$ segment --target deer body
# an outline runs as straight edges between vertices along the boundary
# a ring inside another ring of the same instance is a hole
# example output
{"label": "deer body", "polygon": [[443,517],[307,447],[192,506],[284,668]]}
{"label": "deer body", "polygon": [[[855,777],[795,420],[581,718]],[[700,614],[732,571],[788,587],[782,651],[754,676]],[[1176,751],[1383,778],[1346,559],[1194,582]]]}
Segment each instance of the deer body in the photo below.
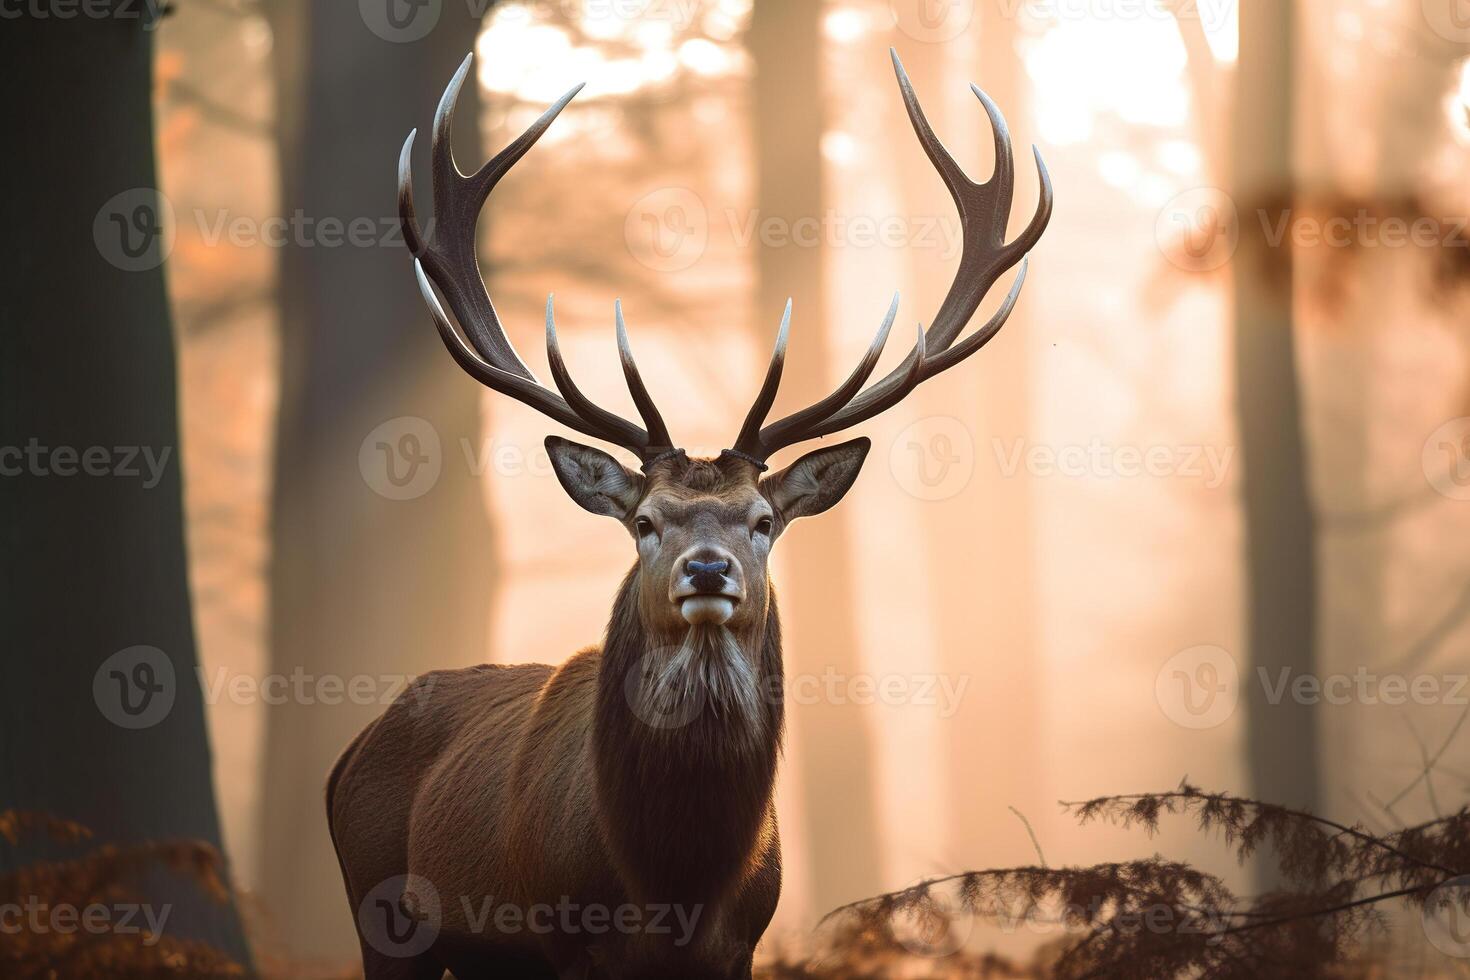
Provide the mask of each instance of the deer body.
{"label": "deer body", "polygon": [[[635,543],[638,559],[617,593],[602,647],[577,654],[561,666],[482,667],[432,673],[417,681],[346,749],[327,782],[327,816],[361,941],[366,980],[437,980],[446,968],[458,977],[749,979],[755,947],[772,916],[780,890],[780,848],[772,795],[783,726],[780,628],[767,572],[770,549],[793,521],[829,510],[850,490],[871,446],[865,437],[826,446],[767,476],[767,459],[787,446],[852,427],[895,405],[922,381],[966,359],[998,333],[1018,297],[1025,268],[985,327],[958,339],[989,288],[1037,242],[1051,214],[1051,188],[1038,155],[1041,196],[1035,216],[1016,240],[1003,241],[1013,193],[1011,146],[1000,111],[976,88],[995,135],[995,173],[983,184],[969,179],[932,133],[895,53],[894,64],[911,123],[960,210],[964,246],[956,278],[933,321],[899,365],[868,387],[896,315],[897,296],[858,367],[828,397],[768,424],[783,369],[791,311],[788,301],[765,380],[732,447],[713,459],[693,459],[675,446],[638,372],[619,307],[615,307],[619,358],[643,427],[595,405],[575,384],[560,353],[550,298],[546,309],[546,345],[555,391],[540,384],[512,348],[478,273],[474,244],[478,212],[499,179],[524,155],[578,90],[568,93],[523,134],[471,176],[458,171],[448,147],[454,105],[471,63],[466,58],[438,106],[431,152],[435,223],[427,238],[414,217],[410,135],[400,159],[399,208],[420,289],[446,348],[470,376],[569,427],[636,453],[640,472],[591,447],[548,436],[546,448],[561,487],[585,510],[618,520]],[[463,336],[440,304],[443,293]]]}
{"label": "deer body", "polygon": [[[398,876],[432,884],[438,901],[437,939],[425,956],[399,958],[385,930],[363,947],[378,976],[435,976],[446,967],[459,976],[587,976],[748,977],[754,947],[774,912],[780,888],[779,840],[771,792],[782,724],[779,698],[762,698],[759,718],[704,711],[686,724],[657,728],[638,717],[627,695],[629,674],[647,660],[650,637],[637,625],[631,587],[626,583],[616,603],[604,648],[583,650],[562,666],[477,667],[422,677],[346,751],[334,774],[328,807],[354,909],[376,885]],[[368,861],[364,869],[343,843],[384,835],[405,842],[400,862]],[[772,609],[759,654],[772,690],[780,690],[779,629]],[[398,797],[387,810],[404,822],[393,829],[374,824],[364,801]],[[411,773],[381,764],[384,752],[412,763]],[[444,847],[444,827],[456,827],[453,849]]]}

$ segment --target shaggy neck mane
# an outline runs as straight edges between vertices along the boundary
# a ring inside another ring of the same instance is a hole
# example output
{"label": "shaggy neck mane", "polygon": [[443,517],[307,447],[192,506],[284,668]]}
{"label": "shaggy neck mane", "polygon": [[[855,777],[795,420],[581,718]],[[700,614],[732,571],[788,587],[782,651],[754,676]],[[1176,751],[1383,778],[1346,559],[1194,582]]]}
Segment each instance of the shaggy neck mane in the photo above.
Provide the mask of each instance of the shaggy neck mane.
{"label": "shaggy neck mane", "polygon": [[638,614],[636,566],[620,588],[607,632],[599,678],[592,747],[604,834],[618,869],[643,902],[712,902],[738,883],[769,826],[772,791],[782,732],[780,626],[772,596],[763,628],[746,637],[719,627],[691,628],[684,637],[653,637]]}

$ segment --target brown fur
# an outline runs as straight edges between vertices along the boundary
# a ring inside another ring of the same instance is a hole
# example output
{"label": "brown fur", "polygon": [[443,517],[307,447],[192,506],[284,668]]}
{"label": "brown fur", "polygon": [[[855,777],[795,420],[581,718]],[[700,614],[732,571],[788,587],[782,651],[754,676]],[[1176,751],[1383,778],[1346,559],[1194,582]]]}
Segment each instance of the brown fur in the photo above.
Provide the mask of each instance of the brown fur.
{"label": "brown fur", "polygon": [[[575,458],[587,469],[558,474],[582,506],[620,518],[639,543],[639,559],[617,594],[603,646],[582,651],[558,668],[536,665],[439,671],[421,677],[347,748],[327,783],[328,816],[354,915],[380,882],[408,873],[430,883],[439,900],[441,923],[433,946],[414,957],[392,957],[362,941],[368,979],[437,977],[446,968],[460,978],[483,976],[749,978],[754,948],[774,912],[780,889],[779,841],[772,792],[783,724],[779,622],[765,569],[770,540],[781,532],[782,473],[758,483],[755,467],[739,460],[666,459],[647,477],[622,471],[631,488],[619,486],[601,454]],[[653,906],[677,905],[685,918],[665,922],[671,931],[554,929],[543,935],[474,920],[506,903],[521,909],[571,902],[579,908],[639,906],[647,923]],[[670,595],[687,555],[716,552],[730,556],[741,595],[736,614],[723,626],[687,626]],[[649,721],[639,685],[662,668],[673,722]],[[790,515],[817,512],[805,498],[786,504]],[[660,521],[657,537],[634,530],[640,519]],[[773,528],[756,534],[761,517],[772,518]],[[803,488],[814,481],[809,469],[797,475]],[[423,896],[409,895],[400,907],[420,904]]]}

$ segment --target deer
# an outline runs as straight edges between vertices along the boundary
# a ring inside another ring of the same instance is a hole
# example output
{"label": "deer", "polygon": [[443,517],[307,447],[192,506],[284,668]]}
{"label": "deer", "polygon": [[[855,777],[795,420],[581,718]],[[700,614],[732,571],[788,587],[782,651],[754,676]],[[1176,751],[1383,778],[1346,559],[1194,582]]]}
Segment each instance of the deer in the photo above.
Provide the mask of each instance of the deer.
{"label": "deer", "polygon": [[[768,462],[781,449],[851,429],[896,405],[921,383],[976,353],[1000,331],[1018,301],[1030,253],[1050,220],[1054,196],[1041,154],[1033,147],[1040,187],[1037,209],[1022,233],[1005,242],[1015,183],[1012,144],[1002,112],[981,89],[970,86],[991,121],[995,170],[985,182],[972,181],[934,134],[896,52],[890,52],[908,119],[958,209],[964,240],[958,270],[930,325],[892,371],[868,386],[898,312],[897,294],[857,367],[828,396],[776,421],[767,421],[782,376],[792,312],[787,301],[764,379],[731,447],[712,458],[692,456],[676,444],[638,372],[619,301],[614,308],[618,357],[641,426],[596,404],[574,383],[559,345],[551,297],[545,307],[545,345],[554,390],[538,381],[508,340],[477,264],[475,237],[479,213],[495,185],[534,144],[582,87],[576,86],[472,176],[460,171],[449,148],[454,109],[474,56],[464,60],[437,105],[431,146],[433,234],[426,236],[415,217],[410,132],[397,166],[400,217],[418,288],[448,353],[471,378],[570,429],[636,456],[637,470],[602,450],[550,434],[544,443],[555,477],[576,505],[622,524],[637,553],[612,602],[603,640],[559,664],[485,665],[422,674],[352,741],[332,769],[325,789],[328,821],[369,980],[482,977],[749,979],[757,945],[775,913],[783,876],[774,789],[784,727],[781,627],[768,567],[771,550],[793,522],[832,509],[853,486],[871,445],[867,436],[817,448],[772,474]],[[959,339],[992,285],[1019,263],[1012,287],[983,327]]]}

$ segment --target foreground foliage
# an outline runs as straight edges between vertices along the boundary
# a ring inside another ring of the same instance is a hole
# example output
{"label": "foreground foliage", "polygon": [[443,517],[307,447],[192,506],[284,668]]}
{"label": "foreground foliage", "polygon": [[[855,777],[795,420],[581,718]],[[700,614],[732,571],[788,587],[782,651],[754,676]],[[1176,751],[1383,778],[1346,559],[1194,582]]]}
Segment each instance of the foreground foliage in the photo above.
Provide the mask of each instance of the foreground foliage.
{"label": "foreground foliage", "polygon": [[[146,980],[169,978],[230,978],[246,976],[243,967],[204,942],[156,934],[148,928],[148,918],[132,913],[145,902],[135,889],[139,880],[162,871],[190,879],[213,900],[223,903],[229,899],[219,852],[203,841],[167,840],[127,846],[105,845],[94,847],[73,859],[32,863],[0,876],[0,909],[6,910],[0,942],[0,976],[20,980],[60,978],[130,978]],[[13,847],[29,836],[42,836],[58,844],[87,846],[93,833],[81,824],[30,811],[0,810],[0,835]]]}
{"label": "foreground foliage", "polygon": [[[1084,867],[1054,868],[1044,865],[973,871],[932,879],[835,910],[836,928],[822,950],[804,959],[778,958],[764,974],[771,979],[908,976],[941,977],[1039,976],[1065,978],[1118,977],[1165,980],[1176,977],[1244,978],[1372,975],[1377,954],[1368,943],[1396,902],[1431,916],[1470,908],[1470,807],[1428,822],[1380,834],[1285,807],[1199,789],[1186,783],[1171,792],[1111,796],[1065,805],[1083,823],[1098,820],[1155,833],[1166,815],[1192,817],[1199,831],[1219,835],[1241,862],[1259,853],[1273,857],[1285,887],[1257,897],[1237,896],[1216,876],[1162,857]],[[1019,923],[1049,923],[1058,934],[1025,963],[945,946],[959,919],[985,921],[1011,930]]]}

